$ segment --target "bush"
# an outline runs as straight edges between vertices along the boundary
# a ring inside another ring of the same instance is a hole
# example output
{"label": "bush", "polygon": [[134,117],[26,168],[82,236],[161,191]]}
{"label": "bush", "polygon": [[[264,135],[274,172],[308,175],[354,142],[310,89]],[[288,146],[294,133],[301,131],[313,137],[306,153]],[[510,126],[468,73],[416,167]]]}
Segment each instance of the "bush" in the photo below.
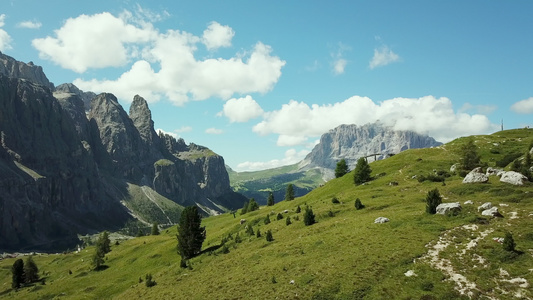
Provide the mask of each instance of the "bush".
{"label": "bush", "polygon": [[33,260],[32,256],[29,256],[26,260],[24,266],[25,282],[30,283],[31,283],[35,282],[39,280],[38,270],[37,266]]}
{"label": "bush", "polygon": [[257,229],[256,233],[256,237],[259,238],[261,237],[261,234],[259,229]]}
{"label": "bush", "polygon": [[266,241],[271,242],[274,240],[273,237],[271,230],[268,230],[266,233]]}
{"label": "bush", "polygon": [[328,217],[334,217],[335,215],[333,211],[331,210],[329,210],[328,213]]}
{"label": "bush", "polygon": [[462,159],[461,164],[463,170],[467,170],[469,171],[479,166],[481,166],[481,162],[480,157],[477,152],[478,147],[475,145],[473,139],[469,139],[461,148]]}
{"label": "bush", "polygon": [[291,224],[292,224],[290,217],[287,217],[286,220],[286,224],[287,226]]}
{"label": "bush", "polygon": [[511,233],[510,232],[506,232],[502,246],[505,251],[509,251],[514,252],[515,250],[516,244]]}
{"label": "bush", "polygon": [[308,207],[307,206],[304,216],[304,224],[307,226],[309,226],[315,223],[316,223],[315,218],[315,216],[312,209]]}
{"label": "bush", "polygon": [[264,224],[266,225],[270,223],[271,221],[269,215],[267,215],[264,220]]}
{"label": "bush", "polygon": [[341,202],[335,197],[332,198],[332,203],[334,204],[338,204]]}
{"label": "bush", "polygon": [[359,210],[365,208],[365,207],[361,202],[359,198],[356,198],[355,203],[354,205],[357,210]]}
{"label": "bush", "polygon": [[151,231],[151,235],[159,235],[160,233],[159,229],[158,224],[156,221],[155,223],[153,223]]}
{"label": "bush", "polygon": [[500,160],[496,161],[496,166],[502,168],[506,167],[508,165],[522,155],[520,154],[522,153],[509,153],[511,154],[507,154]]}
{"label": "bush", "polygon": [[299,205],[298,205],[295,211],[296,213],[300,213],[301,211],[301,209]]}
{"label": "bush", "polygon": [[283,215],[280,213],[278,213],[276,217],[277,220],[279,220],[283,219]]}
{"label": "bush", "polygon": [[255,234],[252,226],[251,225],[247,225],[246,228],[246,233],[251,236]]}
{"label": "bush", "polygon": [[152,281],[152,276],[149,272],[149,274],[146,274],[145,279],[145,283],[146,287],[151,287],[156,285],[156,283],[153,279]]}
{"label": "bush", "polygon": [[436,212],[436,207],[440,204],[442,203],[442,199],[438,190],[436,188],[428,192],[426,199],[426,212],[430,214],[435,214]]}

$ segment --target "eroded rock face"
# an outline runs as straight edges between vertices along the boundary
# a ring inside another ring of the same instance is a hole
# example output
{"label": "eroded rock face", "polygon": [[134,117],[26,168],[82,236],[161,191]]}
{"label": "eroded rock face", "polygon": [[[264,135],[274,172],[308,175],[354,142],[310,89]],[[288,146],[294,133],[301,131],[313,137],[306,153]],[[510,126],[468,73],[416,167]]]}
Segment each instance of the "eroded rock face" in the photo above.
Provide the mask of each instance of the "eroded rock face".
{"label": "eroded rock face", "polygon": [[501,182],[508,183],[514,185],[524,185],[527,181],[528,183],[528,178],[522,174],[514,171],[509,171],[507,172],[502,172],[502,174],[500,180]]}
{"label": "eroded rock face", "polygon": [[85,92],[76,87],[74,84],[70,83],[65,83],[55,87],[54,94],[55,98],[62,97],[61,94],[69,94],[78,96],[82,101],[83,103],[83,110],[87,113],[90,109],[90,103],[92,99],[96,97],[96,94],[92,92]]}
{"label": "eroded rock face", "polygon": [[44,73],[42,67],[33,64],[33,62],[25,63],[18,61],[11,57],[3,54],[0,51],[0,74],[1,74],[9,78],[15,78],[27,80],[36,84],[41,85],[51,90],[54,90],[54,85],[48,79]]}
{"label": "eroded rock face", "polygon": [[463,180],[462,184],[475,183],[487,183],[489,180],[489,176],[482,172],[481,166],[473,170],[467,174]]}
{"label": "eroded rock face", "polygon": [[[401,131],[395,130],[380,123],[375,123],[362,126],[352,125],[342,125],[337,127],[322,135],[320,141],[300,164],[300,169],[308,169],[316,167],[334,170],[338,161],[345,159],[350,169],[354,168],[358,159],[363,156],[373,154],[377,154],[375,158],[379,160],[385,158],[391,154],[395,154],[408,149],[434,147],[442,144],[430,137],[411,131]],[[374,160],[374,156],[371,156],[368,161]]]}

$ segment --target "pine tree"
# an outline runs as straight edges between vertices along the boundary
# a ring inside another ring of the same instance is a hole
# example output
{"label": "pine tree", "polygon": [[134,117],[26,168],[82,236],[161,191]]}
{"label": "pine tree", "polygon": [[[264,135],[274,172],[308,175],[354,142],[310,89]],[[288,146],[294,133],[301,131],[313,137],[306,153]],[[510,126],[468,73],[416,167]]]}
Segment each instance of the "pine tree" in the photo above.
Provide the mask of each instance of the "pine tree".
{"label": "pine tree", "polygon": [[267,201],[267,206],[273,206],[275,204],[274,197],[273,193],[271,192],[269,192],[269,195]]}
{"label": "pine tree", "polygon": [[248,209],[249,201],[245,201],[245,202],[242,209],[241,210],[240,214],[242,215],[248,212]]}
{"label": "pine tree", "polygon": [[96,246],[101,248],[101,249],[105,256],[105,254],[110,252],[111,251],[110,246],[109,232],[105,231],[100,234],[100,235]]}
{"label": "pine tree", "polygon": [[17,259],[13,264],[11,269],[12,275],[12,288],[19,288],[25,280],[24,275],[24,263],[22,259]]}
{"label": "pine tree", "polygon": [[363,184],[371,179],[371,175],[370,177],[372,171],[368,163],[365,158],[362,157],[358,159],[354,172],[354,183],[357,185]]}
{"label": "pine tree", "polygon": [[151,235],[159,235],[160,233],[159,229],[158,224],[156,221],[155,223],[153,223],[151,231]]}
{"label": "pine tree", "polygon": [[290,217],[287,217],[286,220],[286,224],[287,226],[291,224],[292,224]]}
{"label": "pine tree", "polygon": [[510,232],[506,232],[502,246],[505,251],[509,251],[511,252],[515,251],[516,244],[511,233]]}
{"label": "pine tree", "polygon": [[247,212],[251,212],[259,209],[259,205],[258,204],[255,200],[254,198],[251,198],[248,204],[247,211]]}
{"label": "pine tree", "polygon": [[296,213],[300,213],[301,211],[301,209],[299,205],[298,205],[295,211]]}
{"label": "pine tree", "polygon": [[246,228],[246,233],[251,236],[255,234],[252,226],[251,225],[247,225]]}
{"label": "pine tree", "polygon": [[359,198],[356,198],[355,203],[355,205],[354,203],[356,209],[359,210],[364,208],[365,207],[361,202]]}
{"label": "pine tree", "polygon": [[270,242],[274,240],[273,237],[271,230],[268,230],[266,233],[266,239],[269,243]]}
{"label": "pine tree", "polygon": [[269,215],[267,215],[264,220],[264,224],[266,225],[270,223],[271,221]]}
{"label": "pine tree", "polygon": [[307,206],[305,211],[304,218],[304,224],[307,226],[311,225],[315,223],[316,223],[315,218],[315,216],[312,209],[308,207]]}
{"label": "pine tree", "polygon": [[442,198],[437,188],[434,189],[429,191],[426,197],[426,212],[430,214],[435,214],[437,206],[442,203]]}
{"label": "pine tree", "polygon": [[289,201],[294,199],[295,198],[294,193],[294,188],[293,184],[288,184],[286,189],[285,200],[285,201]]}
{"label": "pine tree", "polygon": [[25,282],[30,283],[35,282],[39,280],[39,276],[38,273],[39,271],[37,266],[35,262],[34,261],[32,256],[28,256],[25,263],[24,264],[24,268]]}
{"label": "pine tree", "polygon": [[481,165],[481,162],[480,157],[477,152],[477,147],[474,143],[473,139],[469,139],[461,148],[462,156],[461,166],[463,170],[469,171]]}
{"label": "pine tree", "polygon": [[179,221],[177,238],[178,242],[177,249],[182,259],[189,259],[200,253],[204,241],[206,237],[205,227],[201,227],[201,217],[196,206],[189,206],[183,210]]}
{"label": "pine tree", "polygon": [[277,220],[279,220],[283,219],[283,215],[280,213],[278,213],[276,217]]}
{"label": "pine tree", "polygon": [[343,176],[349,172],[348,166],[347,165],[345,159],[341,159],[337,164],[336,166],[335,173],[335,177],[338,178]]}
{"label": "pine tree", "polygon": [[98,270],[104,265],[104,261],[105,253],[103,252],[103,248],[97,245],[95,248],[95,251],[92,257],[92,261],[91,262],[94,270]]}
{"label": "pine tree", "polygon": [[256,236],[257,238],[261,237],[260,229],[258,228],[256,232]]}

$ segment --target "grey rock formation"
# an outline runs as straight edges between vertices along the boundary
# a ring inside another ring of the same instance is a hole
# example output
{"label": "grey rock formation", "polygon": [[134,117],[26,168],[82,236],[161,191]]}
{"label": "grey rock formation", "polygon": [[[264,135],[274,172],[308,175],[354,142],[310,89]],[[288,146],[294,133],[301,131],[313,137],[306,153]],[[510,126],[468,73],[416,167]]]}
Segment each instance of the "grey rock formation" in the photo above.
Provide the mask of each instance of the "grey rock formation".
{"label": "grey rock formation", "polygon": [[501,173],[504,171],[501,169],[490,167],[488,167],[486,171],[486,175],[489,176],[501,176]]}
{"label": "grey rock formation", "polygon": [[379,224],[385,223],[391,221],[388,218],[384,217],[379,217],[375,219],[374,223]]}
{"label": "grey rock formation", "polygon": [[439,204],[436,208],[436,213],[439,214],[444,215],[456,213],[460,211],[461,211],[462,208],[459,202],[455,202],[457,203],[443,203]]}
{"label": "grey rock formation", "polygon": [[44,73],[42,67],[34,65],[33,62],[25,63],[20,62],[15,60],[15,59],[0,52],[0,74],[10,78],[16,78],[30,81],[31,82],[42,85],[52,90],[54,89],[54,85],[48,79]]}
{"label": "grey rock formation", "polygon": [[484,173],[482,171],[481,167],[477,167],[466,175],[462,182],[463,184],[476,183],[487,183],[489,180],[489,176],[488,176]]}
{"label": "grey rock formation", "polygon": [[481,211],[482,211],[492,208],[492,204],[491,202],[488,202],[484,203],[480,206],[478,208],[478,212]]}
{"label": "grey rock formation", "polygon": [[85,92],[81,90],[73,84],[71,83],[65,83],[56,87],[54,91],[54,95],[57,99],[57,97],[64,98],[65,96],[60,94],[72,94],[76,95],[81,99],[83,103],[84,111],[88,112],[90,109],[90,103],[92,99],[96,97],[96,94],[92,92]]}
{"label": "grey rock formation", "polygon": [[528,178],[522,174],[514,171],[509,171],[507,172],[502,172],[501,175],[500,181],[506,183],[508,183],[514,185],[524,185],[527,181],[528,183]]}
{"label": "grey rock formation", "polygon": [[501,217],[503,217],[499,211],[497,207],[492,207],[492,208],[484,210],[483,210],[481,214],[484,216]]}
{"label": "grey rock formation", "polygon": [[322,135],[320,141],[299,165],[300,169],[309,169],[318,167],[330,171],[325,173],[330,180],[333,176],[333,172],[339,160],[345,159],[350,169],[354,168],[358,159],[361,157],[376,154],[375,156],[370,156],[369,161],[376,159],[382,159],[405,150],[415,148],[423,148],[439,146],[441,143],[426,135],[422,135],[412,131],[398,131],[384,125],[379,122],[362,126],[352,125],[341,125]]}

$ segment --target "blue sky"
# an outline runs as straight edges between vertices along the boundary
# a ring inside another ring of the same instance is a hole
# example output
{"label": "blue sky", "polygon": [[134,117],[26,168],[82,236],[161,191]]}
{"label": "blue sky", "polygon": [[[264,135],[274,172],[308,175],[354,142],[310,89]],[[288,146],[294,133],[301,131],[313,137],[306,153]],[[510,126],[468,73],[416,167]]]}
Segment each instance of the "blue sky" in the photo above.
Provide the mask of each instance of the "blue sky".
{"label": "blue sky", "polygon": [[186,1],[49,1],[4,0],[0,9],[0,51],[19,60],[43,66],[48,78],[57,85],[71,81],[84,91],[112,92],[127,111],[135,93],[141,95],[149,102],[156,128],[194,143],[207,146],[224,157],[227,164],[235,170],[257,170],[298,162],[309,152],[322,134],[341,124],[364,124],[378,120],[397,129],[408,129],[428,134],[443,142],[465,135],[493,133],[499,129],[502,118],[506,129],[532,125],[533,103],[533,1]]}

